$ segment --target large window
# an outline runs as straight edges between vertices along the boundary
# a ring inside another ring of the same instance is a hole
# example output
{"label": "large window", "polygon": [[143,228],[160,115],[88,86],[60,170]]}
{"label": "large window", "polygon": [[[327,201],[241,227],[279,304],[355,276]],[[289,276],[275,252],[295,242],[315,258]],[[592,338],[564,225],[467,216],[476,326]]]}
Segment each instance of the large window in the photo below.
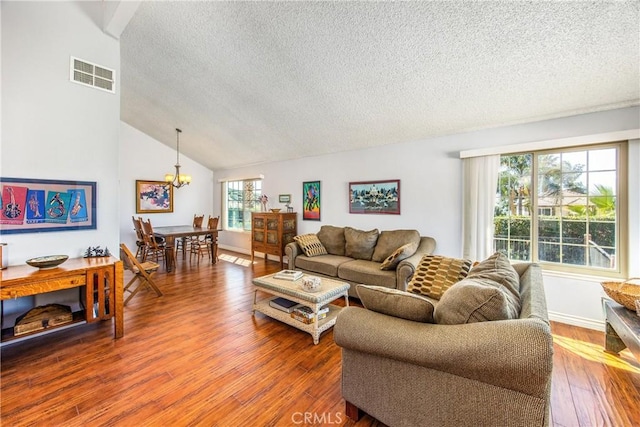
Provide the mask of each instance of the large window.
{"label": "large window", "polygon": [[541,263],[547,268],[573,272],[604,274],[623,274],[625,266],[623,230],[626,230],[626,142],[603,145],[550,151],[502,155],[494,223],[495,227],[494,240],[495,249],[504,253],[512,260],[532,261]]}
{"label": "large window", "polygon": [[224,194],[226,194],[224,211],[226,215],[224,219],[224,229],[229,230],[247,231],[251,230],[251,212],[259,210],[260,206],[260,198],[262,194],[262,183],[261,179],[251,179],[249,180],[228,181],[223,184]]}

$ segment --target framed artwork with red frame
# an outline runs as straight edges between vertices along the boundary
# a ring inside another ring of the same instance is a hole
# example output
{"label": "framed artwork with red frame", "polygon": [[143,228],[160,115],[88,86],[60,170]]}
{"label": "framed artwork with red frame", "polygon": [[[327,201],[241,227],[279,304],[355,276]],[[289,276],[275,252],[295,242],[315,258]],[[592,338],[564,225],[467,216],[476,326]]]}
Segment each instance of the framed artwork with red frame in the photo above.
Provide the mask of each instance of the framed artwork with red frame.
{"label": "framed artwork with red frame", "polygon": [[381,181],[371,181],[349,182],[349,213],[358,214],[400,214],[400,180],[385,180]]}

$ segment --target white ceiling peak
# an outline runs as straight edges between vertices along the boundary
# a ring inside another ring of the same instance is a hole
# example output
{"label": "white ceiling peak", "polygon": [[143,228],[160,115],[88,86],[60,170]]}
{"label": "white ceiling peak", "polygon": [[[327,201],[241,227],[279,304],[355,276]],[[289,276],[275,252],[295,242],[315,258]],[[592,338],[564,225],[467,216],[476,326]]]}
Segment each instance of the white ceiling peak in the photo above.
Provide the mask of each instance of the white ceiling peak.
{"label": "white ceiling peak", "polygon": [[124,30],[137,10],[142,1],[132,0],[103,0],[103,31],[108,34],[117,39],[119,39]]}

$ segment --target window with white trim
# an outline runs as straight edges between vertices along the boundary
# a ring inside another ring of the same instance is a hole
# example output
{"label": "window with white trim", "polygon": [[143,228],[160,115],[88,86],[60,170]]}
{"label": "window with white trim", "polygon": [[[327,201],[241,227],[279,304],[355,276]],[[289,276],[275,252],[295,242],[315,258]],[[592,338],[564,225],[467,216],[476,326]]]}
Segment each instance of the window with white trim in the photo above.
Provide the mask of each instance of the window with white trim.
{"label": "window with white trim", "polygon": [[262,194],[262,179],[248,179],[246,180],[227,181],[223,183],[224,205],[223,209],[225,217],[223,223],[223,229],[227,230],[246,231],[251,231],[251,212],[260,210],[260,198]]}
{"label": "window with white trim", "polygon": [[624,275],[626,267],[626,239],[621,230],[626,230],[626,146],[626,141],[608,144],[502,155],[494,220],[494,250],[505,253],[511,260],[540,262],[545,268],[578,273],[605,275]]}

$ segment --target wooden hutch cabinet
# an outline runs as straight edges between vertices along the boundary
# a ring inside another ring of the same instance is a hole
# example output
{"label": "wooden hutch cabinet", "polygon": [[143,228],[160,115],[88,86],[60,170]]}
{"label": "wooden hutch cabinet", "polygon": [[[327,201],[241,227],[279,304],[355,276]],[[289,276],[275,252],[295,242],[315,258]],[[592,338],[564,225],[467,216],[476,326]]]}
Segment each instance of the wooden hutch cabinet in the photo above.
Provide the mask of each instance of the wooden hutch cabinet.
{"label": "wooden hutch cabinet", "polygon": [[297,213],[252,212],[252,219],[251,250],[251,257],[252,263],[254,258],[254,252],[261,252],[265,254],[265,260],[269,254],[279,256],[280,260],[281,268],[283,268],[283,261],[284,249],[287,244],[292,242],[297,233]]}

